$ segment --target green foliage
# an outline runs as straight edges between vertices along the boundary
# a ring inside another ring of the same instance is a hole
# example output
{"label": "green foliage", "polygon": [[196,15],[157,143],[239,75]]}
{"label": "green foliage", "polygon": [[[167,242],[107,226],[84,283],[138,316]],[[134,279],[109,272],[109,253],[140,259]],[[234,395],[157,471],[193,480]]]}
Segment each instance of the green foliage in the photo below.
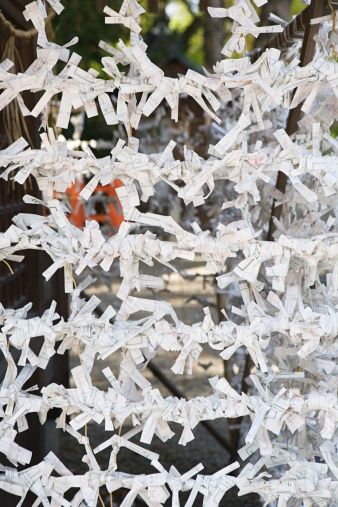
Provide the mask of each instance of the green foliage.
{"label": "green foliage", "polygon": [[195,63],[200,65],[204,65],[204,34],[203,27],[199,27],[193,34],[190,38],[188,42],[188,46],[186,54],[188,58],[195,62]]}
{"label": "green foliage", "polygon": [[333,138],[337,138],[338,134],[338,127],[337,123],[334,123],[330,130],[331,135]]}
{"label": "green foliage", "polygon": [[180,33],[184,32],[192,23],[194,19],[194,15],[193,15],[188,7],[187,3],[180,0],[175,0],[169,4],[169,8],[168,10],[172,12],[169,23],[169,30],[176,31]]}
{"label": "green foliage", "polygon": [[154,13],[151,13],[147,12],[141,16],[139,22],[139,23],[142,28],[142,35],[144,38],[144,35],[148,33],[154,25],[156,17]]}
{"label": "green foliage", "polygon": [[[69,0],[63,2],[66,7],[62,13],[54,19],[53,24],[55,35],[55,43],[63,45],[69,41],[75,36],[79,36],[79,42],[70,49],[78,53],[82,56],[81,66],[87,69],[93,66],[96,70],[100,70],[99,63],[102,56],[106,56],[106,53],[97,46],[101,39],[109,43],[114,44],[129,32],[119,25],[105,25],[104,14],[99,14],[96,9],[94,0]],[[117,0],[107,0],[105,3],[115,10],[119,9],[121,3]],[[108,78],[103,73],[99,77]]]}
{"label": "green foliage", "polygon": [[297,15],[298,14],[306,8],[306,4],[301,1],[303,0],[292,0],[291,5],[291,16]]}

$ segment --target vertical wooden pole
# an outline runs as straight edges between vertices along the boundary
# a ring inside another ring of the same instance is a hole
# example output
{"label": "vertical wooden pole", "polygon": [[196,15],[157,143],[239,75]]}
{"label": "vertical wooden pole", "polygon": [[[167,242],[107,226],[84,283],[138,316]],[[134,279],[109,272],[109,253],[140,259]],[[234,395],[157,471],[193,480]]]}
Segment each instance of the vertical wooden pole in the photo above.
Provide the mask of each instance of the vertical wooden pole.
{"label": "vertical wooden pole", "polygon": [[[304,36],[304,40],[301,53],[301,66],[306,66],[313,58],[316,44],[313,38],[318,33],[319,25],[311,25],[309,20],[321,16],[327,3],[327,0],[312,0],[310,6],[299,15],[300,24],[305,28]],[[291,110],[288,118],[286,130],[290,136],[298,129],[298,122],[301,117],[301,105]],[[240,436],[240,430],[238,426],[240,423],[240,419],[236,419],[232,422],[238,427],[231,432],[232,454],[232,461],[236,459]],[[279,219],[282,212],[282,204],[276,208],[274,200],[269,226],[267,241],[273,241],[274,226],[273,217]],[[247,354],[242,379],[242,392],[247,393],[248,389],[245,379],[250,373],[252,362],[249,354]],[[277,178],[276,187],[280,192],[284,193],[287,180],[285,173],[279,172]],[[268,47],[276,47],[278,44],[278,38],[275,37],[269,41]]]}
{"label": "vertical wooden pole", "polygon": [[[318,32],[320,25],[311,25],[310,20],[314,18],[322,16],[324,8],[327,4],[327,0],[312,0],[311,5],[300,14],[300,18],[301,24],[305,27],[304,40],[301,53],[300,64],[303,67],[310,63],[314,55],[315,47],[314,37]],[[290,111],[286,128],[286,132],[290,135],[296,132],[301,115],[301,103],[298,106]],[[275,201],[274,199],[267,238],[268,241],[273,241],[273,235],[275,228],[273,218],[280,219],[283,207],[282,204],[275,209]],[[279,170],[276,183],[276,189],[284,194],[287,181],[287,176]]]}

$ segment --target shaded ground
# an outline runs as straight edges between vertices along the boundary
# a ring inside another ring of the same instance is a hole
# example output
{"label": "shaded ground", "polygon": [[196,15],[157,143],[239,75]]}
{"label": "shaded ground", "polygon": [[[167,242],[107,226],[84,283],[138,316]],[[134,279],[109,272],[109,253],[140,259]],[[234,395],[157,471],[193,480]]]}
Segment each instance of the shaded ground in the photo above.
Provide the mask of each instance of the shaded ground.
{"label": "shaded ground", "polygon": [[[170,422],[170,427],[175,433],[175,437],[165,444],[155,436],[150,446],[140,444],[160,454],[160,462],[168,470],[172,464],[183,474],[199,463],[204,465],[203,475],[212,474],[229,464],[229,454],[201,424],[194,431],[195,439],[185,447],[178,444],[182,430],[181,426]],[[180,320],[187,324],[203,320],[203,306],[209,305],[215,322],[217,322],[216,298],[210,284],[204,279],[196,274],[206,274],[202,265],[186,263],[180,267],[185,270],[190,280],[185,279],[177,273],[170,274],[170,292],[166,289],[161,291],[156,295],[154,291],[146,290],[139,293],[140,297],[153,298],[160,298],[172,304]],[[207,396],[212,393],[208,378],[218,375],[224,376],[223,362],[215,350],[206,347],[193,369],[193,375],[175,375],[170,369],[179,353],[160,351],[153,361],[184,395],[188,399],[201,395]],[[83,448],[69,435],[64,433],[61,443],[61,458],[65,465],[75,473],[85,473],[89,468],[82,462]],[[118,455],[118,470],[138,474],[156,472],[147,460],[122,448]],[[120,302],[115,297],[121,280],[115,278],[115,282],[102,283],[102,279],[87,291],[89,296],[94,294],[102,300],[101,306],[103,311],[109,303],[118,308]],[[104,390],[108,388],[108,383],[101,371],[108,365],[117,376],[119,365],[119,352],[104,361],[96,361],[92,374],[93,385]],[[220,506],[236,507],[244,504],[250,507],[261,505],[256,495],[248,495],[244,497],[237,497],[237,492],[235,487],[225,495]],[[93,449],[114,434],[104,431],[104,425],[88,424],[88,434]],[[143,373],[154,387],[159,389],[164,397],[173,395],[148,369]],[[227,420],[220,420],[209,422],[224,437],[229,440],[229,432]],[[103,469],[107,468],[111,449],[110,447],[95,456]],[[75,353],[70,355],[70,368],[79,365],[79,360]],[[114,503],[119,506],[125,493],[115,492]],[[130,423],[123,426],[122,435],[132,428]],[[102,490],[102,496],[105,504],[109,506],[109,498]],[[185,503],[188,493],[180,495],[181,506]],[[198,506],[203,505],[199,494],[194,505]],[[136,435],[132,440],[138,444],[140,436]],[[197,296],[199,301],[188,299]],[[135,505],[142,505],[137,499]],[[135,318],[142,317],[139,312]],[[72,377],[69,382],[73,387]],[[166,505],[172,504],[170,499]],[[148,272],[154,273],[154,268]]]}

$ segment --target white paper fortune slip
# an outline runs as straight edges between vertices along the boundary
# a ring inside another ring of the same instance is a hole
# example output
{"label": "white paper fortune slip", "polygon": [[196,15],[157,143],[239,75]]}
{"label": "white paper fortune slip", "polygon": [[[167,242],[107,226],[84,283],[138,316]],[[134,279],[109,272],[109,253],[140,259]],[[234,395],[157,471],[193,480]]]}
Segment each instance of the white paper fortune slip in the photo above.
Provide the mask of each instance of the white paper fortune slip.
{"label": "white paper fortune slip", "polygon": [[[10,72],[14,64],[7,59],[0,63],[0,111],[16,100],[23,116],[42,117],[41,146],[33,149],[22,137],[0,151],[1,178],[21,186],[34,177],[42,194],[41,199],[25,194],[24,202],[44,206],[44,213],[19,213],[8,228],[0,232],[0,258],[10,270],[13,262],[21,262],[27,249],[44,250],[52,262],[43,274],[47,283],[60,268],[64,272],[65,293],[71,294],[70,315],[66,320],[59,317],[55,301],[40,316],[30,317],[31,304],[13,310],[0,306],[0,346],[4,368],[0,386],[0,452],[12,465],[0,467],[0,488],[18,497],[18,506],[26,505],[29,490],[36,496],[33,507],[96,507],[103,486],[109,495],[122,488],[127,490],[122,506],[131,507],[137,495],[150,507],[162,506],[170,497],[173,507],[179,507],[181,492],[189,491],[185,506],[191,507],[202,498],[205,507],[218,507],[229,489],[237,486],[240,496],[256,491],[268,506],[334,506],[338,504],[338,372],[337,368],[338,300],[338,231],[337,227],[338,155],[335,127],[338,117],[338,65],[336,59],[337,34],[333,13],[311,21],[320,27],[313,59],[303,68],[299,59],[299,36],[284,50],[266,49],[255,61],[245,54],[246,36],[282,32],[284,24],[261,27],[256,10],[267,0],[237,0],[228,8],[208,7],[211,17],[232,19],[231,35],[222,51],[225,58],[216,63],[212,73],[189,70],[176,78],[167,77],[148,57],[139,19],[144,10],[136,0],[124,0],[118,12],[107,6],[104,10],[107,25],[123,25],[130,33],[130,41],[120,41],[115,48],[102,41],[98,45],[109,55],[102,58],[102,69],[109,78],[101,79],[96,71],[80,68],[81,56],[69,50],[77,38],[62,47],[47,40],[45,28],[47,13],[43,2],[30,2],[23,13],[38,32],[36,60],[20,74]],[[180,431],[179,445],[189,446],[199,422],[228,418],[239,430],[241,464],[234,462],[210,475],[202,475],[203,465],[198,463],[183,474],[173,466],[167,470],[151,446],[156,437],[170,445],[175,429]],[[172,305],[165,298],[162,277],[144,273],[144,264],[151,267],[158,263],[177,271],[177,258],[192,261],[198,256],[216,279],[219,289],[226,294],[225,320],[215,323],[206,304],[202,322],[181,323]],[[139,140],[130,134],[166,102],[173,120],[179,121],[180,98],[190,96],[212,120],[208,155],[202,157],[191,139],[179,159],[174,157],[175,141],[171,140],[155,154],[139,147]],[[146,366],[159,350],[176,352],[170,368],[176,375],[192,374],[194,365],[207,346],[214,348],[233,370],[242,368],[249,357],[246,392],[238,378],[211,377],[209,395],[189,399],[163,396],[143,374]],[[60,411],[55,426],[67,432],[81,447],[88,472],[74,476],[52,451],[38,465],[31,466],[32,453],[17,443],[17,433],[30,431],[27,414],[34,413],[42,425],[55,407]],[[68,207],[55,197],[66,192],[84,173],[90,178],[79,196],[90,203],[95,190],[118,179],[124,184],[115,190],[123,210],[124,220],[116,234],[106,238],[96,220],[88,220],[81,229],[68,220]],[[98,159],[88,147],[77,152],[47,126],[46,113],[58,95],[56,127],[67,129],[74,109],[83,108],[89,119],[101,111],[108,126],[122,124],[127,134],[115,143],[109,155]],[[80,362],[71,371],[74,388],[52,383],[40,389],[27,389],[26,385],[37,368],[47,369],[51,356],[77,350]],[[122,281],[116,292],[118,307],[108,306],[98,318],[99,298],[94,295],[87,301],[80,293],[96,281],[87,271],[110,272],[116,260]],[[154,204],[150,213],[139,210],[141,201],[155,203],[162,185],[166,190],[166,199],[187,208],[186,221],[162,214]],[[153,471],[138,475],[119,471],[119,453],[121,448],[147,459]],[[95,386],[91,376],[94,363],[119,353],[120,373],[106,366],[102,372],[110,386],[105,390]],[[87,424],[100,425],[110,434],[92,449]],[[288,113],[297,107],[302,112],[296,133],[289,135],[285,126]],[[284,206],[279,219],[274,218],[273,241],[267,241],[272,206]],[[26,105],[21,92],[39,93],[39,100],[31,111]],[[274,186],[279,172],[288,180],[284,192]],[[108,448],[109,460],[104,470],[99,464],[99,454]],[[58,0],[47,1],[58,15],[65,8]],[[210,225],[202,221],[197,207],[202,206]],[[85,273],[83,281],[76,287],[73,276]],[[147,298],[137,292],[151,288],[153,296]],[[55,71],[58,61],[64,62],[62,70]],[[124,422],[133,428],[124,432]],[[134,315],[143,310],[142,319]]]}

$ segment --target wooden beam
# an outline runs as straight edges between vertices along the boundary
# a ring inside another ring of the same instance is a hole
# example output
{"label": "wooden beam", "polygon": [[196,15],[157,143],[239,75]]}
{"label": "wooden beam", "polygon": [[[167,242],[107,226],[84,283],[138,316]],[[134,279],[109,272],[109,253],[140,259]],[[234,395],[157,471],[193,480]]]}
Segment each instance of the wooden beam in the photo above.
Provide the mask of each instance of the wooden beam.
{"label": "wooden beam", "polygon": [[[310,20],[319,16],[315,15],[313,17],[313,11],[320,12],[320,16],[322,15],[332,13],[328,6],[327,0],[313,0],[311,5],[304,9],[300,14],[296,16],[284,27],[284,31],[274,34],[258,53],[255,57],[256,60],[267,48],[274,48],[282,50],[292,45],[295,39],[300,39],[304,38],[304,42],[307,47],[310,48],[309,43],[305,43],[305,31],[311,31]],[[310,32],[314,35],[318,32],[318,28]],[[310,33],[311,41],[313,37]]]}

